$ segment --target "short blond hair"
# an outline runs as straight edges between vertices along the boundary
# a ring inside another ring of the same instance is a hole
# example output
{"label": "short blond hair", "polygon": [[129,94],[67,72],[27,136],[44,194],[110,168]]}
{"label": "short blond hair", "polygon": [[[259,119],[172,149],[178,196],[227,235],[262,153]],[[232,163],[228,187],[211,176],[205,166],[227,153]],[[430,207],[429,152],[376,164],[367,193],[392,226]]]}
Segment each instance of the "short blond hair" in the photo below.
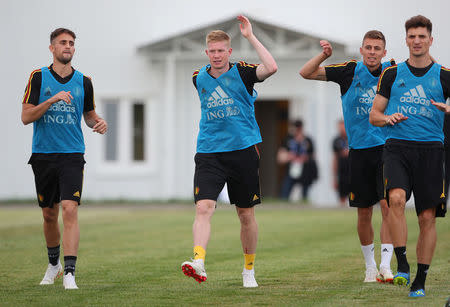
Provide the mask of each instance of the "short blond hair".
{"label": "short blond hair", "polygon": [[225,32],[221,30],[215,30],[208,33],[208,35],[206,37],[206,42],[207,46],[210,42],[215,42],[226,41],[230,46],[230,40],[231,42],[230,36]]}

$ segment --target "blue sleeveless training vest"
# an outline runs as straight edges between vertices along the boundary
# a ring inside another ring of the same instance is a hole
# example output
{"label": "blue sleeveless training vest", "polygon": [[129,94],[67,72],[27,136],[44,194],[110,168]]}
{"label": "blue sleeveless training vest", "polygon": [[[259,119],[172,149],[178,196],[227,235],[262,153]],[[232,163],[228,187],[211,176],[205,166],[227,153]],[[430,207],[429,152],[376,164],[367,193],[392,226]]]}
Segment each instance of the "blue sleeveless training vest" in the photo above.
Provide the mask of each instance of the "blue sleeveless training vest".
{"label": "blue sleeveless training vest", "polygon": [[40,119],[33,123],[33,136],[32,153],[84,153],[85,149],[84,140],[81,128],[81,118],[83,114],[84,100],[83,73],[75,71],[70,81],[65,84],[61,84],[56,80],[47,67],[41,68],[42,76],[42,80],[39,100],[39,104],[47,100],[56,94],[61,91],[70,91],[73,98],[71,103],[69,104],[61,100],[53,104]]}
{"label": "blue sleeveless training vest", "polygon": [[425,75],[421,77],[414,76],[404,61],[397,66],[397,75],[391,89],[391,95],[386,109],[385,114],[401,113],[409,118],[408,119],[392,126],[387,126],[387,138],[416,141],[439,141],[443,143],[444,138],[443,129],[444,113],[431,104],[430,98],[437,102],[445,102],[440,77],[441,66],[435,63]]}
{"label": "blue sleeveless training vest", "polygon": [[[377,85],[379,78],[372,75],[368,68],[364,65],[362,61],[358,61],[355,69],[352,84],[345,94],[341,97],[342,101],[342,106],[345,126],[348,138],[349,147],[353,149],[360,149],[369,148],[385,144],[385,129],[371,125],[369,121],[369,115],[376,92]],[[382,63],[382,69],[390,66],[390,62]]]}
{"label": "blue sleeveless training vest", "polygon": [[196,80],[197,89],[201,104],[201,112],[200,127],[197,142],[197,152],[203,153],[224,152],[239,150],[249,147],[262,141],[259,128],[255,118],[254,105],[257,95],[255,90],[251,96],[248,92],[239,74],[236,64],[228,71],[220,76],[216,79],[211,76],[207,71],[209,64],[199,71]]}

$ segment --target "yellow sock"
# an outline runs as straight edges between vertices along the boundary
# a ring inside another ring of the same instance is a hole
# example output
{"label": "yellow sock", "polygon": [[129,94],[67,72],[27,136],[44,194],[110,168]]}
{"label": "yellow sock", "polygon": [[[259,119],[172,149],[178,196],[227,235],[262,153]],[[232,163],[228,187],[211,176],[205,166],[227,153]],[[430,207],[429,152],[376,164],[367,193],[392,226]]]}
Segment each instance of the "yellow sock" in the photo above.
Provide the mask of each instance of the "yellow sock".
{"label": "yellow sock", "polygon": [[194,260],[198,259],[202,259],[205,260],[206,253],[205,249],[201,246],[195,246],[194,249]]}
{"label": "yellow sock", "polygon": [[244,254],[245,264],[245,269],[250,270],[252,270],[254,266],[255,258],[256,254]]}

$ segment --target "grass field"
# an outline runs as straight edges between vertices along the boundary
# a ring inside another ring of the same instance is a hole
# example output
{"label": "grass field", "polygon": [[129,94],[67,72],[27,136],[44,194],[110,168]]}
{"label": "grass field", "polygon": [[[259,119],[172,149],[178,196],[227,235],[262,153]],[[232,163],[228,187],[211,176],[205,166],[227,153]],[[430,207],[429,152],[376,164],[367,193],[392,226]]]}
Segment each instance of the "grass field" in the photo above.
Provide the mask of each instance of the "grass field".
{"label": "grass field", "polygon": [[[208,248],[206,266],[209,280],[201,285],[181,273],[180,264],[192,256],[192,238],[191,229],[195,207],[187,205],[129,206],[116,206],[82,205],[79,212],[81,239],[76,274],[79,291],[64,291],[60,278],[52,286],[39,286],[47,262],[45,244],[42,233],[42,217],[38,207],[20,206],[0,206],[0,306],[234,306],[443,306],[450,294],[450,223],[448,218],[437,220],[438,242],[433,262],[427,280],[427,298],[411,299],[407,297],[408,289],[389,285],[363,283],[364,264],[355,228],[355,210],[309,209],[265,203],[256,210],[260,233],[256,262],[256,276],[260,287],[255,289],[243,289],[241,277],[243,258],[239,238],[239,223],[233,207],[220,204],[213,218],[211,240]],[[414,277],[416,268],[415,245],[418,232],[417,220],[414,211],[407,210],[409,235],[408,256]],[[374,227],[378,234],[381,213],[376,209],[374,216]],[[379,263],[379,236],[375,235],[376,259]],[[392,261],[392,269],[396,268],[395,255]]]}

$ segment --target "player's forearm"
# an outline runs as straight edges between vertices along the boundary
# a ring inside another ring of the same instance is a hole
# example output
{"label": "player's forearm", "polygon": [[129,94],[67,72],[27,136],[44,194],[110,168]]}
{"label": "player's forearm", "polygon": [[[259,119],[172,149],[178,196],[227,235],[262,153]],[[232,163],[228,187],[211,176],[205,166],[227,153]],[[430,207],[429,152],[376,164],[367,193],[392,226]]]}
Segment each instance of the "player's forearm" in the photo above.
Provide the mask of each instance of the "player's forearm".
{"label": "player's forearm", "polygon": [[322,52],[321,53],[312,58],[304,64],[299,73],[303,78],[316,80],[317,79],[322,80],[326,80],[325,69],[320,67],[320,64],[324,62],[324,61],[329,57]]}
{"label": "player's forearm", "polygon": [[389,117],[379,110],[372,108],[372,109],[369,114],[369,121],[372,125],[380,127],[386,126],[387,122],[387,121]]}
{"label": "player's forearm", "polygon": [[262,72],[263,80],[276,72],[278,68],[275,60],[271,54],[253,34],[251,36],[247,38],[251,45],[253,46],[256,51],[261,62],[260,67],[261,65],[263,66],[259,69],[263,71]]}
{"label": "player's forearm", "polygon": [[93,128],[100,119],[101,119],[99,115],[94,111],[84,112],[84,120],[86,124],[89,128]]}
{"label": "player's forearm", "polygon": [[27,125],[41,118],[47,111],[52,104],[50,100],[50,99],[36,106],[32,105],[24,105],[22,106],[22,110],[21,119],[24,125]]}

